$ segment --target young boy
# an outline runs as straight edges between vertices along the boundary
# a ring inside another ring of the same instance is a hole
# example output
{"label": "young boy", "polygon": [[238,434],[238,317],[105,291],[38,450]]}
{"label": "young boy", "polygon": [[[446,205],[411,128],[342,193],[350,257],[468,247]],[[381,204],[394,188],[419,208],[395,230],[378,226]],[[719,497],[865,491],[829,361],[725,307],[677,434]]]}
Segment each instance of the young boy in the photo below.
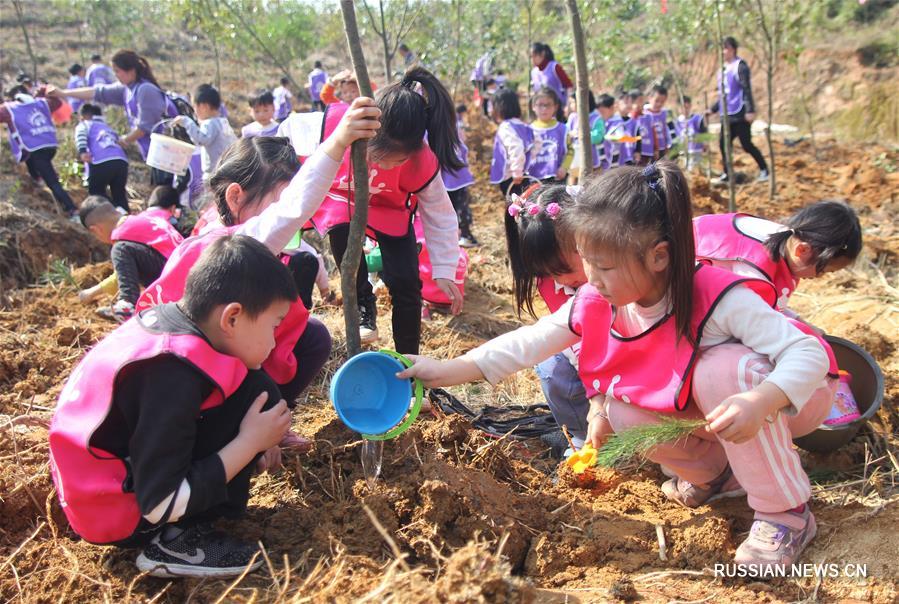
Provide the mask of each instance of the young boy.
{"label": "young boy", "polygon": [[309,92],[312,103],[312,111],[324,111],[325,105],[321,98],[321,91],[328,79],[327,72],[324,71],[321,61],[315,61],[313,70],[308,75],[307,89]]}
{"label": "young boy", "polygon": [[473,218],[470,206],[470,198],[469,189],[475,182],[468,165],[468,158],[469,150],[465,142],[463,117],[467,111],[466,105],[460,103],[456,108],[456,124],[460,142],[460,146],[457,150],[457,154],[464,167],[457,171],[442,171],[441,175],[446,189],[457,216],[460,231],[459,246],[465,248],[475,247],[480,244],[471,231]]}
{"label": "young boy", "polygon": [[278,128],[279,122],[273,119],[274,113],[274,98],[271,92],[267,91],[260,91],[258,94],[250,98],[249,104],[254,121],[242,127],[241,132],[241,137],[246,138],[257,136],[276,136]]}
{"label": "young boy", "polygon": [[173,120],[173,125],[184,127],[193,142],[201,147],[201,163],[204,182],[208,180],[219,158],[226,148],[237,139],[227,119],[220,116],[221,98],[219,92],[213,87],[209,85],[203,85],[198,88],[194,97],[196,114],[200,121],[199,125],[189,117],[181,115]]}
{"label": "young boy", "polygon": [[118,82],[113,70],[102,62],[102,57],[98,53],[91,56],[91,64],[87,69],[86,76],[87,86],[92,86],[114,84]]}
{"label": "young boy", "polygon": [[261,453],[266,453],[257,468],[267,469],[268,452],[274,449],[290,427],[291,415],[277,387],[260,366],[274,346],[273,333],[297,295],[286,267],[261,243],[247,236],[224,236],[209,246],[189,273],[183,299],[144,311],[111,333],[85,356],[70,376],[62,392],[49,433],[51,471],[64,512],[74,530],[88,542],[126,547],[144,546],[136,562],[138,569],[155,576],[225,577],[243,573],[257,551],[256,545],[210,527],[219,518],[235,519],[245,512],[249,495],[250,478]]}
{"label": "young boy", "polygon": [[704,114],[692,113],[692,105],[690,96],[683,95],[683,113],[679,116],[675,125],[677,141],[682,147],[686,156],[686,170],[691,170],[695,167],[700,165],[706,148],[705,144],[696,140],[697,135],[705,134],[708,130]]}
{"label": "young boy", "polygon": [[633,144],[633,162],[638,165],[645,165],[652,161],[655,151],[652,134],[652,118],[644,113],[645,96],[640,89],[631,89],[628,94],[630,104],[631,134],[641,138]]}
{"label": "young boy", "polygon": [[[597,101],[597,110],[603,123],[603,133],[609,132],[611,125],[614,125],[615,109],[615,101],[614,97],[608,94],[601,94]],[[605,170],[617,164],[618,160],[618,151],[614,148],[612,143],[604,138],[599,148],[601,169]]]}
{"label": "young boy", "polygon": [[128,175],[128,164],[127,155],[118,142],[118,135],[105,121],[100,107],[86,102],[81,108],[80,113],[81,120],[75,129],[74,134],[79,157],[84,164],[89,194],[107,197],[127,215],[129,208],[126,187]]}
{"label": "young boy", "polygon": [[648,104],[645,109],[645,114],[649,119],[651,127],[649,133],[654,151],[652,159],[657,160],[664,158],[672,143],[668,125],[668,111],[664,107],[668,97],[667,88],[661,85],[654,85],[651,91]]}
{"label": "young boy", "polygon": [[273,90],[274,105],[275,111],[275,119],[280,122],[288,117],[292,110],[292,101],[293,95],[287,87],[290,81],[287,77],[280,78],[280,85]]}
{"label": "young boy", "polygon": [[[79,213],[82,224],[100,241],[112,245],[110,254],[119,290],[116,301],[109,307],[101,307],[97,311],[101,316],[121,322],[127,321],[134,313],[134,307],[141,293],[141,286],[145,287],[158,279],[167,260],[176,247],[182,242],[183,238],[167,218],[160,216],[160,211],[168,211],[172,217],[177,209],[178,194],[172,187],[160,186],[154,189],[151,199],[151,209],[137,215],[122,216],[106,198],[101,196],[89,196],[82,204]],[[114,286],[107,280],[95,287],[80,292],[79,299],[86,304],[105,292],[110,292]]]}

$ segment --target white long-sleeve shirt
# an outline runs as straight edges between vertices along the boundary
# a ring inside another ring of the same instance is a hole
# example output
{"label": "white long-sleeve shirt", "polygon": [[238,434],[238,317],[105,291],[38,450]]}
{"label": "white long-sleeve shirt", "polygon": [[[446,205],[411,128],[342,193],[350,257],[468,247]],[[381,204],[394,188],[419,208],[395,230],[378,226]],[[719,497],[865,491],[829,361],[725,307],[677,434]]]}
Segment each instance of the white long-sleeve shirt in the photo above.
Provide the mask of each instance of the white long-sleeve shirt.
{"label": "white long-sleeve shirt", "polygon": [[501,182],[510,178],[514,178],[523,177],[526,165],[526,150],[523,142],[513,127],[512,122],[519,123],[525,125],[519,118],[511,118],[500,123],[498,127],[496,135],[500,140],[506,154],[506,161],[502,177]]}
{"label": "white long-sleeve shirt", "polygon": [[[789,414],[797,413],[824,380],[828,369],[828,358],[819,342],[790,324],[783,315],[769,306],[756,294],[744,287],[736,287],[725,294],[706,323],[699,345],[700,351],[727,342],[739,342],[770,360],[775,367],[765,381],[774,384],[785,393],[791,404],[782,411]],[[465,356],[475,363],[488,381],[495,384],[514,372],[527,368],[577,343],[580,338],[570,330],[568,323],[572,300],[553,314],[542,318],[536,323],[502,335],[468,352]],[[667,299],[648,308],[633,304],[618,308],[614,328],[620,335],[633,336],[659,321],[669,309]]]}
{"label": "white long-sleeve shirt", "polygon": [[199,125],[188,117],[183,117],[183,125],[192,141],[201,147],[201,163],[204,181],[208,179],[216,165],[220,156],[237,138],[226,118],[217,117],[201,120]]}

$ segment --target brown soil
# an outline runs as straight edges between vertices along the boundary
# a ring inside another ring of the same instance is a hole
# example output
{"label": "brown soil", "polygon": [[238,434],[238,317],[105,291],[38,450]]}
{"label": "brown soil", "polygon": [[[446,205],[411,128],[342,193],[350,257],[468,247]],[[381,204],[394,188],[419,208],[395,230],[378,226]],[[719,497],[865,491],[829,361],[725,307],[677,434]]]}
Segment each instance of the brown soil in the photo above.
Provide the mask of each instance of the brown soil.
{"label": "brown soil", "polygon": [[[887,376],[887,395],[878,417],[847,447],[829,456],[802,456],[807,469],[832,475],[816,489],[813,502],[820,533],[803,559],[808,562],[867,563],[869,578],[781,579],[765,582],[713,578],[702,570],[728,561],[751,524],[751,512],[740,498],[689,511],[665,500],[658,487],[664,477],[651,466],[619,473],[603,472],[579,481],[562,471],[556,482],[553,464],[541,457],[538,443],[489,439],[457,417],[423,419],[398,440],[386,443],[382,478],[373,489],[364,481],[356,437],[341,425],[327,400],[327,382],[345,354],[340,340],[322,379],[303,398],[293,427],[316,441],[309,455],[287,454],[284,470],[256,478],[248,518],[238,526],[242,536],[262,541],[270,562],[232,587],[231,581],[168,581],[140,576],[132,563],[137,552],[93,546],[77,539],[62,516],[47,471],[46,427],[63,381],[83,352],[113,328],[79,303],[73,286],[30,288],[9,292],[0,321],[0,598],[27,601],[149,600],[175,602],[189,600],[277,601],[307,598],[317,602],[350,602],[364,597],[416,602],[538,602],[641,600],[795,601],[815,595],[819,600],[895,601],[899,545],[895,458],[899,420],[899,353],[896,342],[899,301],[865,261],[856,268],[802,284],[794,306],[819,327],[856,341],[874,354]],[[782,195],[776,205],[768,203],[764,184],[740,187],[738,207],[777,218],[813,199],[849,195],[866,228],[868,259],[878,262],[890,283],[896,282],[897,175],[871,169],[871,159],[883,149],[859,150],[828,142],[819,161],[809,159],[809,147],[778,148]],[[492,187],[476,186],[475,233],[485,244],[474,252],[465,311],[460,317],[437,316],[424,325],[424,351],[439,357],[451,356],[519,324],[513,309],[500,220],[502,204]],[[480,384],[452,389],[468,404],[539,400],[539,384],[528,371],[495,388]],[[726,192],[693,175],[697,211],[722,211]],[[73,272],[79,287],[97,283],[111,268],[99,263]],[[335,308],[319,313],[339,339],[343,321]],[[666,536],[666,560],[660,560],[657,525]],[[390,342],[386,303],[379,324]],[[374,521],[391,537],[386,541],[375,528]],[[749,170],[739,153],[738,169]]]}

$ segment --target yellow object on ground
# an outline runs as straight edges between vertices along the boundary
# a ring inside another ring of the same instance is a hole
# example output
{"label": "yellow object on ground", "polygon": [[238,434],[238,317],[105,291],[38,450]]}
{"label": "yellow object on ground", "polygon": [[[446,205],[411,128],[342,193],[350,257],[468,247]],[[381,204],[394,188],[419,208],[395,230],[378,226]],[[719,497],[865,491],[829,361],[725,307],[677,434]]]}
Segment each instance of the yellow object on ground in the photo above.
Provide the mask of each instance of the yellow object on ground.
{"label": "yellow object on ground", "polygon": [[591,444],[585,443],[581,449],[570,456],[565,462],[572,470],[576,474],[583,474],[587,469],[595,466],[597,461],[597,451]]}

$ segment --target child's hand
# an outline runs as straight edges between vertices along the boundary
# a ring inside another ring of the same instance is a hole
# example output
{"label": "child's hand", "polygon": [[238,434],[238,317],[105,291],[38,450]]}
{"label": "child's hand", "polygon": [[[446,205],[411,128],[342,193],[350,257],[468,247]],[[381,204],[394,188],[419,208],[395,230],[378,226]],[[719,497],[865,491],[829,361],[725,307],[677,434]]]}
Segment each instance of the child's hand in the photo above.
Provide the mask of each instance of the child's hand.
{"label": "child's hand", "polygon": [[567,174],[567,170],[563,167],[560,167],[557,171],[555,176],[557,180],[563,180]]}
{"label": "child's hand", "polygon": [[290,426],[291,415],[286,403],[283,399],[266,412],[262,409],[268,398],[268,392],[262,392],[253,402],[241,422],[239,430],[239,436],[247,439],[248,443],[252,444],[256,451],[264,451],[278,445]]}
{"label": "child's hand", "polygon": [[451,301],[451,315],[457,315],[461,312],[463,304],[463,296],[456,283],[449,279],[438,278],[434,280],[435,283],[438,287]]}
{"label": "child's hand", "polygon": [[171,124],[172,128],[173,127],[179,126],[184,127],[186,122],[186,117],[182,115],[179,115],[172,119]]}
{"label": "child's hand", "polygon": [[99,286],[95,286],[80,291],[78,295],[79,301],[84,304],[88,304],[98,298],[101,292]]}
{"label": "child's hand", "polygon": [[513,176],[512,181],[513,184],[518,185],[523,181],[523,175],[518,175],[520,176]]}
{"label": "child's hand", "polygon": [[381,112],[373,99],[366,97],[357,97],[346,112],[330,138],[334,139],[336,143],[345,149],[357,140],[370,139],[375,136],[380,126],[379,119]]}
{"label": "child's hand", "polygon": [[278,470],[282,467],[282,454],[280,446],[274,446],[264,451],[261,457],[257,461],[256,468],[259,473]]}
{"label": "child's hand", "polygon": [[414,365],[398,373],[397,377],[401,379],[417,378],[423,382],[426,387],[439,387],[450,386],[483,379],[483,374],[474,362],[461,357],[448,361],[440,361],[427,357],[415,355],[405,355]]}
{"label": "child's hand", "polygon": [[596,449],[600,448],[614,431],[610,423],[606,412],[604,403],[599,399],[595,398],[591,399],[590,408],[587,415],[588,425],[585,442],[590,444]]}
{"label": "child's hand", "polygon": [[92,159],[90,152],[86,152],[79,155],[79,159],[83,162],[87,163],[91,163],[91,159]]}
{"label": "child's hand", "polygon": [[738,444],[744,443],[755,437],[768,417],[789,404],[789,398],[776,386],[768,382],[764,382],[753,390],[736,394],[724,400],[705,417],[709,423],[705,430],[715,433],[721,439]]}
{"label": "child's hand", "polygon": [[49,84],[44,87],[44,95],[48,97],[56,97],[61,98],[65,96],[62,91],[58,88]]}

